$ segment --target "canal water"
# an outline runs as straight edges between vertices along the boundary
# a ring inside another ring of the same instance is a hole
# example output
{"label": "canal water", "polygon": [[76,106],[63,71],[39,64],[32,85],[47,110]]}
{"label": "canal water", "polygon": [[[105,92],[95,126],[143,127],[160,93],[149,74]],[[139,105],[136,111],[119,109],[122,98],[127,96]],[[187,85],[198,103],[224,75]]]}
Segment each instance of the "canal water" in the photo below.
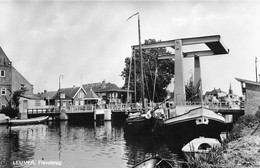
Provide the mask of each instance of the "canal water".
{"label": "canal water", "polygon": [[6,127],[8,126],[0,126],[0,167],[6,168],[11,167],[21,168],[28,167],[50,167],[79,168],[83,167],[90,168],[121,168],[130,167],[141,161],[157,154],[164,158],[169,159],[173,163],[177,160],[178,156],[175,151],[171,150],[168,144],[162,140],[151,137],[137,137],[125,136],[122,123],[118,123],[116,124],[110,121],[100,122],[93,122],[89,124],[83,124],[71,123],[67,121],[61,121],[59,122],[49,122],[45,124],[22,126]]}

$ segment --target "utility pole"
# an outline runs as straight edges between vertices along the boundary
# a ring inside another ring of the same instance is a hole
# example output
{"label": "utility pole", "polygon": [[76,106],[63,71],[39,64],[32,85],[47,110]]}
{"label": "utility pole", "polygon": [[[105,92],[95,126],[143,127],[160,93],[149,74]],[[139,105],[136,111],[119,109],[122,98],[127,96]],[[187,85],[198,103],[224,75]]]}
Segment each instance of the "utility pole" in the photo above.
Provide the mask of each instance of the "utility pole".
{"label": "utility pole", "polygon": [[256,78],[256,82],[258,82],[257,67],[257,57],[255,57],[255,66]]}
{"label": "utility pole", "polygon": [[60,79],[63,78],[63,75],[60,75],[59,78],[59,100],[60,102],[59,109],[61,112],[61,89],[60,91],[61,87],[61,84]]}

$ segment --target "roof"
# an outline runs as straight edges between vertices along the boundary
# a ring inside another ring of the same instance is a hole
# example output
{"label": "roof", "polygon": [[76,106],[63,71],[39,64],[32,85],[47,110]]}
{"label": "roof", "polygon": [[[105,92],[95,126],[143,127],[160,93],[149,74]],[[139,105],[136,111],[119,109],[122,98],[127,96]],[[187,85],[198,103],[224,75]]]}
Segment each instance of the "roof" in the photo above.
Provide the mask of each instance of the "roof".
{"label": "roof", "polygon": [[[0,58],[5,58],[5,63],[7,63],[11,65],[11,61],[9,59],[6,55],[2,48],[0,46]],[[0,59],[0,63],[4,63],[4,60]]]}
{"label": "roof", "polygon": [[41,93],[41,98],[46,99],[52,99],[56,96],[57,92],[58,91],[51,91],[47,92],[46,92],[42,94]]}
{"label": "roof", "polygon": [[103,82],[101,83],[96,83],[84,84],[83,87],[85,90],[90,90],[90,88],[92,88],[94,92],[100,92],[101,90],[105,90],[118,89],[117,85],[116,85],[112,83],[107,83]]}
{"label": "roof", "polygon": [[84,88],[82,85],[81,87],[77,87],[65,88],[60,89],[60,92],[65,94],[66,98],[72,99],[75,98],[75,97],[81,89],[82,89],[85,94],[87,94],[84,97],[84,99],[99,99],[99,98],[92,89],[93,88],[88,88],[88,90],[84,89]]}
{"label": "roof", "polygon": [[[127,92],[127,90],[125,89],[120,88],[115,84],[108,82],[110,83],[101,82],[103,83],[96,83],[84,84],[83,87],[87,92],[88,89],[89,91],[91,87],[92,89],[95,93],[115,92]],[[130,92],[133,92],[131,89]]]}
{"label": "roof", "polygon": [[23,81],[27,82],[28,84],[32,85],[21,73],[12,66],[12,76],[14,76],[14,74],[15,74],[20,77],[21,77]]}
{"label": "roof", "polygon": [[101,98],[96,95],[96,94],[92,89],[91,87],[90,90],[86,91],[87,92],[87,96],[86,94],[85,99],[99,99]]}
{"label": "roof", "polygon": [[63,93],[70,98],[74,98],[74,97],[78,91],[79,91],[80,87],[72,87],[70,88],[64,88],[60,89],[60,92]]}
{"label": "roof", "polygon": [[[109,82],[110,83],[101,82],[103,83],[95,83],[85,84],[81,86],[83,87],[78,87],[62,88],[61,87],[60,92],[65,94],[67,99],[68,98],[73,99],[75,95],[79,92],[80,88],[84,89],[83,90],[86,94],[85,99],[98,99],[100,98],[96,93],[116,92],[127,92],[128,90],[126,89],[119,88],[117,85]],[[44,98],[55,99],[59,90],[58,91],[54,91],[43,93],[41,97]],[[129,90],[129,91],[130,92],[134,92],[133,90]]]}
{"label": "roof", "polygon": [[44,99],[40,96],[42,95],[36,94],[25,94],[27,95],[23,95],[19,96],[21,97],[32,100],[42,100]]}
{"label": "roof", "polygon": [[220,87],[219,89],[215,89],[215,87],[212,91],[208,91],[204,94],[207,95],[215,95],[222,92],[224,91],[221,91]]}
{"label": "roof", "polygon": [[242,83],[246,83],[254,85],[256,85],[260,86],[260,83],[258,82],[248,80],[239,78],[235,78],[236,80]]}

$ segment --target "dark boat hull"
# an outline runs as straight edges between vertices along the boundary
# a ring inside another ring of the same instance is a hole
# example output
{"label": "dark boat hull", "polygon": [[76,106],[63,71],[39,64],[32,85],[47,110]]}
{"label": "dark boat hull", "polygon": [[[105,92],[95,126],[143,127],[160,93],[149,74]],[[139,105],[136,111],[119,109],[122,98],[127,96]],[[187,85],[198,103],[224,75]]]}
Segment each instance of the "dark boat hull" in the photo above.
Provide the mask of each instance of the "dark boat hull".
{"label": "dark boat hull", "polygon": [[225,131],[227,129],[226,126],[224,117],[221,116],[207,109],[202,109],[201,111],[198,107],[198,109],[192,110],[188,113],[184,114],[180,117],[176,117],[167,121],[165,121],[163,131],[163,136],[172,143],[175,148],[175,150],[180,150],[184,145],[188,143],[192,140],[196,138],[202,137],[209,138],[214,138],[220,141],[221,142],[220,136],[221,132]]}
{"label": "dark boat hull", "polygon": [[213,120],[209,120],[209,122],[206,126],[205,124],[197,125],[196,124],[195,120],[185,122],[171,125],[164,125],[164,137],[178,145],[180,148],[192,140],[196,138],[202,137],[213,138],[217,139],[221,142],[220,136],[221,132],[225,131],[224,130],[224,124],[218,122]]}
{"label": "dark boat hull", "polygon": [[131,119],[127,118],[125,122],[124,130],[127,135],[153,135],[160,133],[163,126],[163,120],[152,117],[148,119],[144,117],[139,117],[141,118],[137,118]]}

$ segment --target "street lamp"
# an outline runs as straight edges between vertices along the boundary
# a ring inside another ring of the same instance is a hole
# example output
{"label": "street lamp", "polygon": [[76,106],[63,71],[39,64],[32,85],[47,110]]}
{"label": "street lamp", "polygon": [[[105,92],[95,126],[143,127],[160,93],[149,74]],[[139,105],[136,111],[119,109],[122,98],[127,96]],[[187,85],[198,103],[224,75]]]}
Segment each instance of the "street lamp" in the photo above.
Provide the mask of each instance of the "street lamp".
{"label": "street lamp", "polygon": [[61,86],[60,79],[62,78],[63,80],[63,75],[60,75],[59,78],[59,99],[60,101],[59,110],[61,110],[61,91],[60,93]]}

